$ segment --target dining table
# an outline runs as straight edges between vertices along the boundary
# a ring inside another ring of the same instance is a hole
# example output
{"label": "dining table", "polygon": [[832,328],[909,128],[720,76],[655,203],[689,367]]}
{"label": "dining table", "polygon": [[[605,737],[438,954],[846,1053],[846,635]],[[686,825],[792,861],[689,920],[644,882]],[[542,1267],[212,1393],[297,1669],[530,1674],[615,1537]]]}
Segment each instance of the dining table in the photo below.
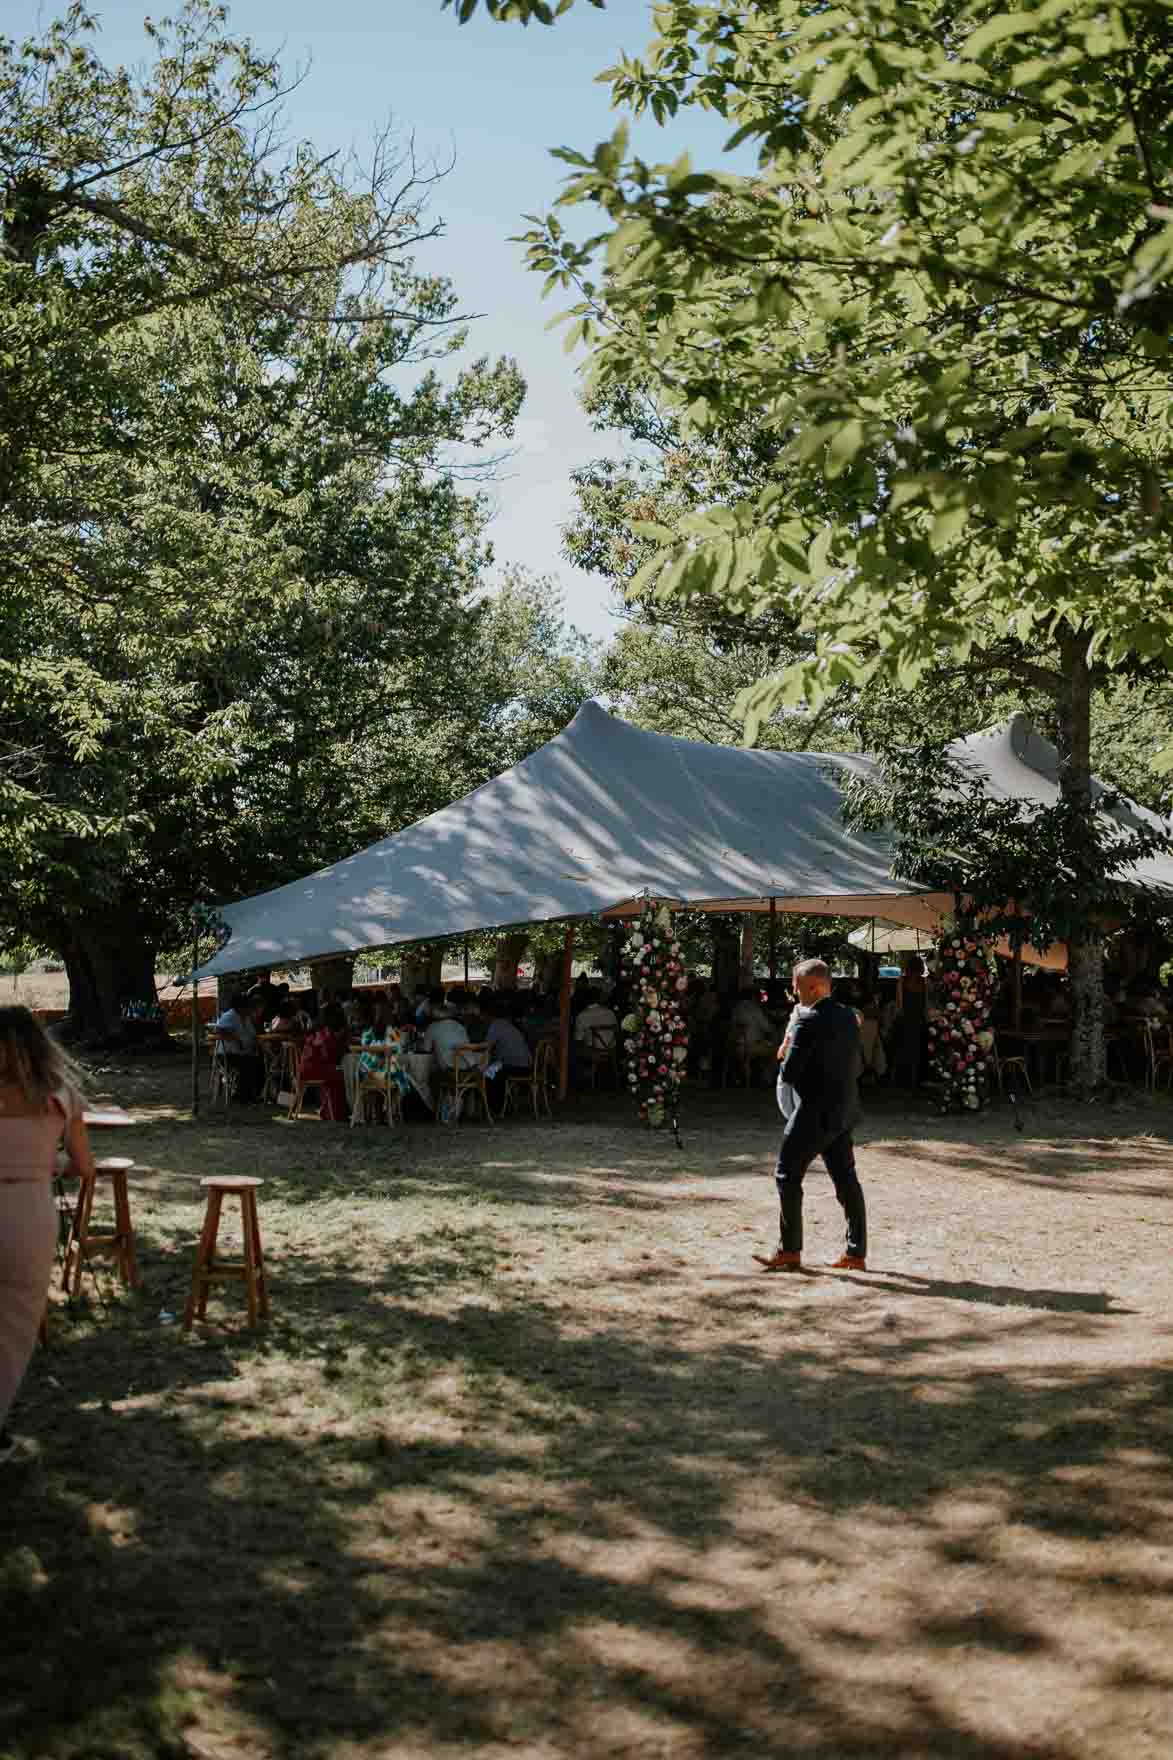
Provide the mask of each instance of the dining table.
{"label": "dining table", "polygon": [[[400,1053],[399,1061],[408,1076],[414,1091],[429,1111],[435,1111],[435,1101],[432,1089],[432,1079],[436,1068],[434,1054],[430,1053]],[[341,1067],[349,1111],[353,1111],[354,1095],[359,1059],[362,1052],[378,1052],[379,1046],[352,1042],[349,1051],[341,1060]]]}

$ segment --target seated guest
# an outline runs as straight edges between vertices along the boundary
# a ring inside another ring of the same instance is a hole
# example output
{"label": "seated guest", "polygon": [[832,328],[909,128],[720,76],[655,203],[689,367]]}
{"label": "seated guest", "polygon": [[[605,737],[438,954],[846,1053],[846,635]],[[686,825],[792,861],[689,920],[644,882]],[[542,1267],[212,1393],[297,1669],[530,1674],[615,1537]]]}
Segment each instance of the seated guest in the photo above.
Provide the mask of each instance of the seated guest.
{"label": "seated guest", "polygon": [[740,990],[730,1018],[730,1024],[734,1031],[742,1031],[745,1035],[751,1055],[766,1054],[773,1056],[780,1041],[779,1033],[762,1006],[756,986],[747,985]]}
{"label": "seated guest", "polygon": [[265,1068],[257,1041],[257,1033],[261,1012],[260,1002],[240,994],[215,1022],[213,1030],[229,1061],[229,1091],[233,1098],[243,1103],[255,1101],[264,1090]]}
{"label": "seated guest", "polygon": [[[576,1016],[574,1038],[577,1045],[588,1049],[605,1045],[609,1048],[614,1044],[618,1027],[618,1018],[615,1012],[601,1001],[597,991],[591,990]],[[599,1029],[599,1038],[593,1037],[593,1029]]]}
{"label": "seated guest", "polygon": [[528,1070],[531,1062],[530,1050],[524,1035],[512,1017],[512,1011],[504,997],[495,997],[489,1005],[490,1020],[485,1038],[490,1047],[490,1062],[501,1064],[505,1071],[512,1073]]}
{"label": "seated guest", "polygon": [[441,992],[438,1008],[424,1031],[420,1049],[435,1056],[437,1063],[442,1070],[448,1071],[453,1068],[454,1053],[457,1048],[470,1043],[469,1035],[462,1022],[455,1018],[455,1009],[445,1006]]}
{"label": "seated guest", "polygon": [[361,1034],[363,1049],[358,1058],[358,1073],[360,1077],[388,1078],[404,1095],[410,1090],[411,1084],[403,1059],[407,1052],[413,1029],[408,1025],[389,1022],[381,1029],[374,1024],[374,1011],[368,1008],[368,1020],[364,1022]]}
{"label": "seated guest", "polygon": [[572,1018],[577,1018],[578,1014],[594,1000],[597,1000],[597,994],[592,988],[590,981],[586,973],[580,973],[575,981],[572,989],[570,1006]]}
{"label": "seated guest", "polygon": [[415,1010],[415,1023],[421,1027],[426,1027],[432,1018],[442,1014],[444,1010],[444,994],[441,987],[433,987],[418,998]]}
{"label": "seated guest", "polygon": [[554,1027],[558,1018],[557,999],[539,992],[534,992],[529,995],[521,1016],[521,1027],[528,1041],[533,1045]]}
{"label": "seated guest", "polygon": [[291,998],[287,997],[278,1002],[276,1010],[268,1029],[271,1033],[289,1037],[300,1037],[304,1030],[296,1004]]}
{"label": "seated guest", "polygon": [[319,1022],[307,1036],[301,1053],[300,1074],[303,1084],[318,1086],[320,1093],[320,1115],[322,1119],[341,1123],[346,1121],[345,1085],[339,1064],[349,1048],[349,1037],[344,1013],[338,1004],[330,1004],[322,1012]]}
{"label": "seated guest", "polygon": [[527,1041],[512,1015],[509,998],[495,996],[488,1006],[490,1017],[486,1038],[490,1047],[489,1068],[495,1072],[490,1075],[487,1084],[491,1106],[498,1112],[503,1102],[508,1076],[527,1072],[531,1065],[531,1055]]}

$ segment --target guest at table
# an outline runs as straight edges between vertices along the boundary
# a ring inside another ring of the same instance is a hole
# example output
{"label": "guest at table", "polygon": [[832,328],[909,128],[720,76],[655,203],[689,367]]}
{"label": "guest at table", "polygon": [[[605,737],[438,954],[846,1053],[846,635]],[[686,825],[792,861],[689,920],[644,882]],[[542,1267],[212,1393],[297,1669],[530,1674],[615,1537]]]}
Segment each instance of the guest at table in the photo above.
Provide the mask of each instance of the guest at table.
{"label": "guest at table", "polygon": [[522,1014],[521,1027],[528,1041],[532,1047],[556,1026],[559,1011],[557,998],[547,994],[531,992]]}
{"label": "guest at table", "polygon": [[[744,1035],[750,1060],[766,1058],[773,1063],[781,1037],[762,1005],[758,986],[750,984],[742,987],[731,1013],[730,1024],[735,1033],[740,1032]],[[774,1077],[771,1071],[771,1086]]]}
{"label": "guest at table", "polygon": [[410,1090],[412,1085],[403,1060],[409,1051],[412,1032],[411,1027],[389,1022],[381,1031],[369,1021],[362,1030],[361,1039],[363,1049],[358,1056],[358,1074],[360,1079],[366,1078],[387,1079],[405,1096]]}
{"label": "guest at table", "polygon": [[301,1036],[305,1030],[297,1005],[288,997],[278,1003],[275,1014],[268,1027],[268,1032],[285,1037],[297,1038]]}
{"label": "guest at table", "polygon": [[531,1060],[529,1045],[516,1021],[510,999],[503,996],[493,996],[485,1006],[489,1017],[486,1040],[490,1047],[490,1062],[500,1062],[509,1074],[529,1070]]}
{"label": "guest at table", "polygon": [[577,1019],[578,1015],[594,1001],[597,1001],[597,995],[593,990],[588,976],[585,972],[579,974],[573,985],[570,1002],[571,1013],[572,1019]]}
{"label": "guest at table", "polygon": [[421,1028],[426,1028],[433,1018],[443,1016],[445,1009],[445,999],[442,987],[433,986],[418,999],[414,1014],[415,1024]]}
{"label": "guest at table", "polygon": [[463,1023],[456,1018],[455,994],[451,994],[446,1004],[441,993],[439,1006],[423,1033],[420,1050],[434,1055],[441,1070],[450,1071],[453,1067],[454,1053],[457,1048],[470,1043],[469,1035]]}
{"label": "guest at table", "polygon": [[265,1066],[257,1041],[257,1032],[262,1013],[261,999],[239,994],[213,1025],[215,1037],[223,1047],[228,1061],[229,1092],[239,1103],[251,1103],[258,1099],[263,1090],[265,1078]]}
{"label": "guest at table", "polygon": [[301,1053],[300,1074],[303,1084],[317,1086],[320,1093],[320,1118],[338,1123],[346,1122],[345,1084],[340,1065],[349,1048],[349,1034],[344,1013],[338,1004],[332,1003],[323,1010],[320,1020],[307,1036]]}
{"label": "guest at table", "polygon": [[52,1184],[59,1142],[63,1136],[70,1173],[93,1174],[94,1165],[82,1112],[80,1076],[73,1065],[25,1007],[0,1007],[0,1464],[15,1463],[31,1452],[31,1446],[11,1437],[6,1427],[10,1410],[31,1356],[44,1312],[57,1241],[57,1215]]}

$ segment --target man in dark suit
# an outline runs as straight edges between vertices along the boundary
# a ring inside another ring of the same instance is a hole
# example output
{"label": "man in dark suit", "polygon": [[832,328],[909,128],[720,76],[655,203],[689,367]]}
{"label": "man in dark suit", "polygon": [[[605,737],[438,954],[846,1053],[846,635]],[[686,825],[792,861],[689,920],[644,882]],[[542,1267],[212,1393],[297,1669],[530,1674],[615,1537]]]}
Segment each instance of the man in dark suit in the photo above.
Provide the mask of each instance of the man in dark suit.
{"label": "man in dark suit", "polygon": [[777,1161],[776,1177],[781,1207],[780,1247],[771,1258],[753,1255],[768,1272],[801,1271],[803,1178],[812,1160],[821,1155],[848,1223],[846,1249],[835,1268],[866,1270],[866,1206],[855,1165],[852,1131],[859,1114],[857,1082],[861,1063],[861,1036],[856,1012],[831,998],[831,971],[823,961],[811,959],[794,967],[794,986],[800,1005],[780,1049],[780,1097],[789,1113]]}

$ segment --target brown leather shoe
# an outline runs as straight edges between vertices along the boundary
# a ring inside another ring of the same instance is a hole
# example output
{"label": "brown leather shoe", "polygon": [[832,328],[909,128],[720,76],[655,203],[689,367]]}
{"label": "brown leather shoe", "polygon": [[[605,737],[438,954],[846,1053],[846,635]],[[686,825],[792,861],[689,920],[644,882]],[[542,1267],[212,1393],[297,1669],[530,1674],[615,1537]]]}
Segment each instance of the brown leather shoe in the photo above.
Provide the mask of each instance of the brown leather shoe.
{"label": "brown leather shoe", "polygon": [[829,1267],[831,1268],[858,1271],[866,1271],[866,1261],[864,1257],[845,1253]]}
{"label": "brown leather shoe", "polygon": [[802,1270],[801,1254],[797,1252],[784,1252],[780,1249],[770,1258],[756,1254],[752,1255],[765,1272],[798,1272]]}

